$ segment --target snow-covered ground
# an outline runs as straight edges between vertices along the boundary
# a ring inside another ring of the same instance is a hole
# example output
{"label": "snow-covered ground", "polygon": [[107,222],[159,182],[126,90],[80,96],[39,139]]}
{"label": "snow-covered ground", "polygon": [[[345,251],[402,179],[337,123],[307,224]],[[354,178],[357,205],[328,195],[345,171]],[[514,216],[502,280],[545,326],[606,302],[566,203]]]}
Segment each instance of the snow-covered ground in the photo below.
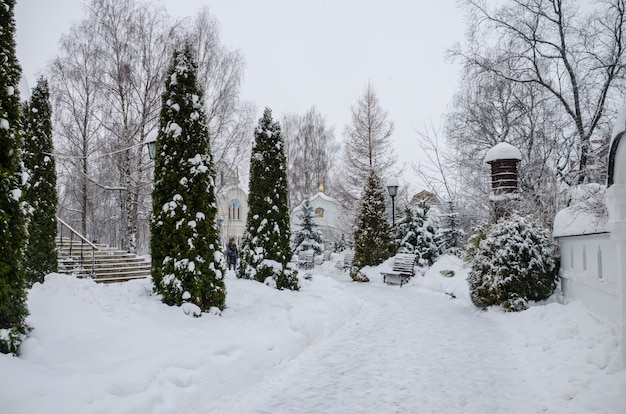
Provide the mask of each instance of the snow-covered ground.
{"label": "snow-covered ground", "polygon": [[[445,256],[426,272],[402,287],[384,285],[378,271],[391,264],[365,269],[372,282],[356,285],[330,261],[312,270],[312,281],[303,281],[301,292],[279,291],[256,282],[236,279],[232,271],[227,275],[227,309],[219,316],[205,314],[200,319],[187,316],[180,308],[168,307],[150,294],[151,286],[148,280],[105,286],[60,275],[49,275],[44,284],[35,286],[29,294],[31,337],[23,344],[20,358],[0,354],[0,413],[30,413],[383,413],[616,413],[626,413],[626,370],[622,368],[615,325],[594,319],[579,303],[562,304],[554,300],[514,315],[494,309],[482,313],[471,305],[465,280],[467,272],[457,258]],[[440,270],[454,270],[454,277],[442,277]]]}

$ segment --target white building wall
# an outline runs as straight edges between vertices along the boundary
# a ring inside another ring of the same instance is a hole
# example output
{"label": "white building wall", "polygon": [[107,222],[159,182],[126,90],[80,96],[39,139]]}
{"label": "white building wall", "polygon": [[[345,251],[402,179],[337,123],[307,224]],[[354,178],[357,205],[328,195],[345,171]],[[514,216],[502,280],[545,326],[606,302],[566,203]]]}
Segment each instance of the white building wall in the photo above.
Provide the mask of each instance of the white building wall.
{"label": "white building wall", "polygon": [[[221,241],[223,245],[227,244],[230,238],[234,238],[237,244],[239,244],[246,227],[247,216],[249,208],[248,204],[247,195],[241,188],[235,187],[226,189],[218,198],[217,203],[218,212],[217,215],[217,220],[220,232]],[[233,200],[237,200],[240,204],[238,215],[234,217],[231,217],[229,205]]]}
{"label": "white building wall", "polygon": [[[314,212],[314,221],[318,225],[318,229],[323,232],[328,243],[339,242],[341,239],[341,234],[340,225],[343,212],[338,202],[334,199],[325,195],[324,193],[319,192],[309,199]],[[300,229],[300,225],[302,221],[299,217],[303,214],[300,205],[291,212],[290,220],[291,230],[292,234]]]}
{"label": "white building wall", "polygon": [[617,253],[617,244],[610,237],[610,233],[572,236],[559,238],[561,261],[560,271],[561,281],[561,289],[567,298],[582,302],[592,313],[616,324],[620,324],[620,298],[618,294],[620,272],[618,268]]}

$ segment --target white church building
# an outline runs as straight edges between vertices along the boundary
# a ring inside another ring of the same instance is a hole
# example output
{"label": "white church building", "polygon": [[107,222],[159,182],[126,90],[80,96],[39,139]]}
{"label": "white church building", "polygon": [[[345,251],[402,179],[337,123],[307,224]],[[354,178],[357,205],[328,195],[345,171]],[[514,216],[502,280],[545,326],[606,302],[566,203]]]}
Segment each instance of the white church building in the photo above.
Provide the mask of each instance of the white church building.
{"label": "white church building", "polygon": [[[322,185],[321,184],[318,193],[309,198],[309,202],[313,208],[314,216],[314,222],[318,225],[318,229],[322,231],[325,237],[326,243],[325,248],[328,249],[332,243],[342,241],[342,233],[340,224],[344,221],[344,216],[342,208],[339,202],[335,199],[324,194]],[[302,222],[302,204],[293,210],[290,217],[291,229],[292,234],[299,230]]]}
{"label": "white church building", "polygon": [[221,243],[225,246],[232,237],[238,246],[245,230],[248,211],[249,211],[247,194],[240,184],[238,174],[234,171],[224,162],[219,162],[216,167],[217,173],[216,182],[217,208],[218,210],[216,220],[220,231]]}

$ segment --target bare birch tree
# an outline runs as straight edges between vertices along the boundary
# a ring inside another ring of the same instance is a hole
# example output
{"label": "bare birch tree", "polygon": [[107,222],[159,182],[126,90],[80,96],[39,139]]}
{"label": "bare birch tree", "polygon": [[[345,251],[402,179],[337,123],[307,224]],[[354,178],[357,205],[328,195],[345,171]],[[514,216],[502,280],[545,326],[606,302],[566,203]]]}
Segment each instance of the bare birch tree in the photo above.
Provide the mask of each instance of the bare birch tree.
{"label": "bare birch tree", "polygon": [[59,184],[60,214],[67,215],[66,219],[80,230],[84,235],[88,235],[87,224],[93,210],[91,204],[96,194],[96,190],[90,180],[92,162],[101,145],[101,126],[97,120],[97,112],[101,110],[102,103],[99,99],[95,78],[98,70],[96,47],[92,34],[93,28],[87,21],[71,27],[69,34],[61,37],[60,44],[60,55],[51,62],[50,69],[50,85],[53,110],[54,129],[59,155],[57,159],[60,167]]}
{"label": "bare birch tree", "polygon": [[551,104],[560,114],[563,139],[561,145],[571,149],[567,158],[559,161],[558,174],[569,183],[583,183],[592,179],[594,143],[594,136],[601,138],[597,141],[601,146],[605,133],[601,132],[605,113],[618,84],[623,84],[626,73],[626,38],[624,32],[626,20],[626,0],[607,0],[596,3],[588,12],[581,12],[575,0],[511,0],[499,6],[492,6],[483,0],[466,0],[465,7],[470,16],[470,26],[466,48],[458,47],[451,51],[451,56],[458,59],[467,66],[490,73],[506,82],[521,85],[531,85],[546,93],[551,98]]}
{"label": "bare birch tree", "polygon": [[484,155],[492,147],[501,142],[507,142],[517,147],[522,152],[522,161],[519,167],[519,186],[525,204],[519,208],[531,212],[542,212],[545,223],[550,223],[557,209],[557,170],[560,160],[569,157],[569,150],[558,143],[563,141],[562,118],[555,112],[549,95],[543,90],[532,84],[517,84],[508,82],[488,72],[470,72],[464,78],[464,87],[455,97],[452,110],[447,116],[445,129],[451,156],[451,166],[459,181],[457,198],[469,205],[483,216],[489,212],[490,172],[484,161]]}
{"label": "bare birch tree", "polygon": [[[192,19],[186,20],[185,29],[181,35],[190,40],[198,67],[198,84],[205,93],[205,107],[211,142],[211,148],[216,166],[223,161],[240,176],[246,176],[251,148],[251,135],[256,119],[256,108],[250,103],[239,99],[245,64],[243,56],[239,50],[229,50],[221,44],[218,21],[205,7]],[[216,188],[216,194],[220,194],[222,188]]]}
{"label": "bare birch tree", "polygon": [[335,141],[333,129],[328,127],[322,114],[318,112],[316,108],[312,107],[304,115],[288,114],[283,117],[283,135],[285,139],[287,156],[290,205],[292,209],[296,207],[305,199],[317,193],[321,183],[326,192],[332,194],[332,183],[330,173],[335,163],[335,159],[340,146]]}
{"label": "bare birch tree", "polygon": [[352,109],[351,123],[345,129],[344,134],[343,167],[342,176],[338,183],[343,186],[340,199],[344,205],[354,207],[362,192],[370,172],[374,170],[384,183],[387,177],[391,174],[397,158],[392,147],[392,137],[394,126],[393,122],[389,120],[387,112],[381,108],[378,98],[370,84],[368,83],[362,95]]}
{"label": "bare birch tree", "polygon": [[[108,155],[104,158],[99,181],[106,189],[119,194],[118,207],[123,229],[120,247],[133,253],[137,252],[137,233],[140,211],[145,218],[148,207],[151,177],[149,160],[143,145],[147,135],[157,124],[164,73],[171,51],[169,20],[162,9],[120,0],[93,0],[90,6],[90,20],[95,28],[99,67],[95,81],[104,101],[104,107],[99,121],[107,135],[105,146]],[[116,171],[112,177],[110,171]]]}
{"label": "bare birch tree", "polygon": [[[211,140],[216,162],[225,161],[236,171],[239,164],[246,165],[250,143],[248,131],[253,122],[254,107],[238,100],[243,69],[243,60],[239,52],[230,52],[220,45],[217,21],[204,10],[193,20],[174,21],[165,12],[163,8],[135,1],[115,0],[92,0],[86,9],[88,14],[83,22],[73,28],[64,38],[58,57],[50,68],[52,92],[59,140],[65,143],[65,153],[58,159],[62,169],[60,199],[77,201],[67,203],[69,210],[76,210],[81,218],[81,232],[95,239],[103,239],[132,252],[148,246],[147,216],[150,206],[149,196],[152,186],[152,164],[143,145],[147,137],[157,124],[165,73],[172,51],[181,41],[190,40],[198,57],[200,86],[204,90]],[[78,176],[82,187],[73,190]]]}

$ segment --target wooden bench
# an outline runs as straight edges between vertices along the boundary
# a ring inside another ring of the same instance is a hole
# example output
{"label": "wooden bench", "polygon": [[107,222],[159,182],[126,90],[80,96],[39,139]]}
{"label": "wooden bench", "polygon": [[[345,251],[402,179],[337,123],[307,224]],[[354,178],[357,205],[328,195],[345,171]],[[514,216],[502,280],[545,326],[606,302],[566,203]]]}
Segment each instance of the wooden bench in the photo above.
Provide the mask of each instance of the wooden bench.
{"label": "wooden bench", "polygon": [[354,253],[346,253],[342,262],[342,268],[345,272],[348,269],[352,266],[352,262],[354,258]]}
{"label": "wooden bench", "polygon": [[329,250],[325,250],[322,256],[324,261],[328,261],[331,260],[331,251]]}
{"label": "wooden bench", "polygon": [[415,273],[414,267],[417,256],[413,254],[397,254],[394,258],[391,272],[381,272],[384,283],[391,284],[398,284],[401,286],[409,281],[409,280]]}
{"label": "wooden bench", "polygon": [[297,262],[299,268],[303,268],[306,270],[312,269],[314,266],[314,251],[312,250],[305,250],[307,251],[303,251],[299,252]]}

